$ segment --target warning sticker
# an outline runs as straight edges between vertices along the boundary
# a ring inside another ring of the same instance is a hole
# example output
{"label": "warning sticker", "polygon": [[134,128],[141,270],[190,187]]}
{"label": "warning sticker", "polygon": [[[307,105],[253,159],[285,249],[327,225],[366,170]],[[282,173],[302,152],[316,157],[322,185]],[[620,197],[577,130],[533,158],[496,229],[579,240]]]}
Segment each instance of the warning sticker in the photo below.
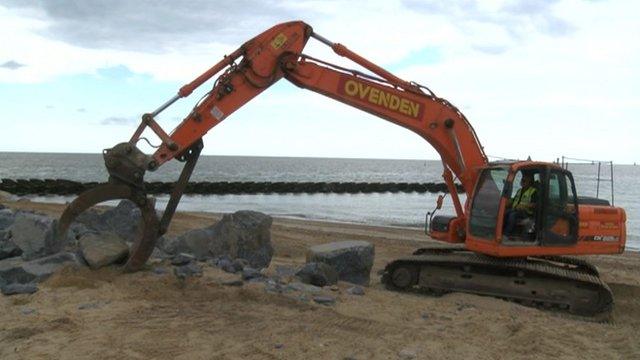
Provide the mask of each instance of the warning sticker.
{"label": "warning sticker", "polygon": [[212,116],[216,118],[218,120],[222,120],[224,117],[224,113],[216,106],[214,106],[211,110],[210,112]]}
{"label": "warning sticker", "polygon": [[284,45],[287,40],[287,37],[282,33],[280,33],[272,40],[271,45],[274,49],[279,49]]}

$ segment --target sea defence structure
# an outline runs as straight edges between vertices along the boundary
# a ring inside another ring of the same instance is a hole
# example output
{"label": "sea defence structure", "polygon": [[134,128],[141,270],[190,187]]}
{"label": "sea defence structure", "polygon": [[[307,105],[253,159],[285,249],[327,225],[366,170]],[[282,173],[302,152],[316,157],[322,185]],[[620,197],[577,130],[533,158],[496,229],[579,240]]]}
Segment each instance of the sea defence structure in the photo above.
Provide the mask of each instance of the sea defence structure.
{"label": "sea defence structure", "polygon": [[[190,182],[186,185],[185,193],[192,194],[252,194],[321,193],[382,193],[387,192],[396,193],[400,192],[409,193],[415,192],[420,193],[447,193],[448,189],[445,183],[378,183],[356,182],[210,182],[205,181],[201,182]],[[40,195],[74,195],[102,184],[97,182],[82,182],[60,179],[2,179],[0,183],[0,190],[19,195],[35,194]],[[168,182],[144,182],[146,192],[156,194],[171,193],[174,183]],[[458,192],[464,192],[463,188],[459,184],[457,188]]]}

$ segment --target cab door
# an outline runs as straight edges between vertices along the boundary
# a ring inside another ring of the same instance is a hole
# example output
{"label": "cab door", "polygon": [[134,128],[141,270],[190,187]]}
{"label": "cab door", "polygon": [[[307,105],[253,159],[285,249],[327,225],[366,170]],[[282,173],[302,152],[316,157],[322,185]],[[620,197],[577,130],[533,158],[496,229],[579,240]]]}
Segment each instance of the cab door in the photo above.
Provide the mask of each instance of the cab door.
{"label": "cab door", "polygon": [[578,207],[574,181],[570,172],[562,169],[551,168],[547,171],[545,191],[543,195],[542,210],[542,231],[541,235],[542,245],[547,246],[559,246],[572,245],[577,243],[578,235]]}

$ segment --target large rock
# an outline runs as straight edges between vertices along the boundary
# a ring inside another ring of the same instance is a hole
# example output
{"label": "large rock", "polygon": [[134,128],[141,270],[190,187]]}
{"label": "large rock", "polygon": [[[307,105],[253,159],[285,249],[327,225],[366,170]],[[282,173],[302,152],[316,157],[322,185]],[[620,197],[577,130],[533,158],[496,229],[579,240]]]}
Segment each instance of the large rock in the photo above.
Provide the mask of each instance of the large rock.
{"label": "large rock", "polygon": [[172,250],[176,253],[185,253],[192,254],[197,259],[201,261],[212,257],[209,249],[212,242],[214,241],[213,234],[210,228],[202,228],[200,229],[194,229],[186,232],[177,237],[173,245]]}
{"label": "large rock", "polygon": [[270,229],[272,221],[271,217],[262,213],[251,211],[239,211],[235,213],[224,215],[220,221],[212,226],[205,228],[190,230],[175,238],[164,236],[158,242],[158,248],[168,254],[188,253],[193,255],[199,260],[228,257],[230,261],[236,259],[245,259],[251,267],[258,269],[268,267],[274,250],[271,244]]}
{"label": "large rock", "polygon": [[9,284],[0,286],[0,292],[5,295],[29,294],[35,293],[38,289],[36,284],[31,283],[25,284],[20,284],[17,283],[13,284]]}
{"label": "large rock", "polygon": [[90,209],[80,214],[76,219],[72,225],[72,229],[75,224],[81,224],[86,226],[87,230],[97,232],[112,232],[116,234],[126,241],[131,242],[135,241],[142,231],[143,226],[141,212],[139,208],[134,203],[129,200],[123,200],[115,207],[107,210],[101,213],[94,209]]}
{"label": "large rock", "polygon": [[15,219],[9,229],[11,241],[22,251],[22,258],[25,260],[31,260],[59,252],[65,246],[65,241],[59,241],[55,235],[55,231],[57,226],[57,221],[44,215],[22,211],[18,211],[15,215]]}
{"label": "large rock", "polygon": [[270,229],[272,222],[272,218],[265,214],[253,211],[239,211],[232,214],[226,214],[218,223],[211,227],[213,241],[210,243],[209,250],[213,257],[227,255],[233,258],[241,258],[247,260],[250,266],[257,269],[268,267],[274,252],[271,242]]}
{"label": "large rock", "polygon": [[321,262],[331,265],[338,273],[340,281],[341,280],[360,285],[368,285],[370,280],[370,273],[373,263],[375,251],[373,245],[365,241],[344,241],[342,242],[336,242],[314,246],[309,249],[306,255],[306,259],[308,263],[315,262]]}
{"label": "large rock", "polygon": [[80,239],[80,249],[83,257],[92,269],[97,269],[105,266],[125,259],[129,252],[129,247],[118,235],[112,232],[101,232],[97,233],[90,233],[83,235]]}
{"label": "large rock", "polygon": [[295,275],[304,283],[322,287],[329,285],[335,285],[338,281],[338,273],[331,265],[320,262],[312,262],[304,265]]}
{"label": "large rock", "polygon": [[7,229],[13,223],[15,219],[15,215],[14,212],[9,209],[3,209],[0,209],[0,231]]}
{"label": "large rock", "polygon": [[57,254],[42,258],[30,261],[25,261],[18,257],[0,260],[0,286],[12,284],[26,284],[41,281],[45,279],[58,269],[68,265],[81,265],[82,263],[76,254],[67,252],[62,252]]}
{"label": "large rock", "polygon": [[13,243],[9,237],[9,231],[0,230],[0,260],[7,258],[18,256],[22,255],[22,250]]}

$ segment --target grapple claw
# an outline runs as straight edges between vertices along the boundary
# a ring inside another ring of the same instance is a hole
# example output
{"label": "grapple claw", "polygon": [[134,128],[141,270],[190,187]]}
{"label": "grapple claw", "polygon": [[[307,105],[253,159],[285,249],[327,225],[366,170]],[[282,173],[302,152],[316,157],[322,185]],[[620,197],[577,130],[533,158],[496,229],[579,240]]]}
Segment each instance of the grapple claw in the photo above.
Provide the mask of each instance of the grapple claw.
{"label": "grapple claw", "polygon": [[81,194],[73,201],[66,208],[59,220],[57,231],[59,237],[64,239],[71,224],[77,216],[94,205],[110,200],[127,199],[136,204],[141,211],[143,222],[143,228],[142,235],[137,238],[130,250],[129,258],[124,266],[124,270],[128,272],[133,272],[139,270],[150,256],[155,245],[156,240],[160,236],[159,229],[159,221],[155,209],[155,199],[147,196],[143,193],[127,185],[110,183],[108,184],[100,185]]}

